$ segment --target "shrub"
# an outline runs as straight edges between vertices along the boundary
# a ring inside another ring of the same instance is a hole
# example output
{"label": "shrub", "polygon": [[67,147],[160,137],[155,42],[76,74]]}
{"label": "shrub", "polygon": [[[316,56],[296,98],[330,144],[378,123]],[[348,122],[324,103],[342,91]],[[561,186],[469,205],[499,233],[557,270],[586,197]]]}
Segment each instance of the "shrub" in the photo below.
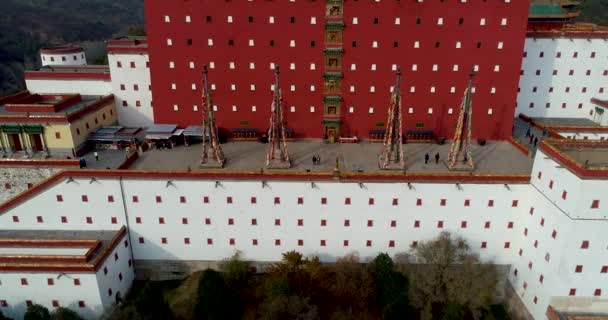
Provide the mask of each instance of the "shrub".
{"label": "shrub", "polygon": [[25,312],[23,320],[51,320],[51,318],[49,310],[45,307],[41,305],[37,304],[33,304],[29,306],[28,305],[26,313]]}
{"label": "shrub", "polygon": [[82,317],[81,317],[74,311],[70,309],[63,307],[58,307],[53,311],[51,315],[51,319],[56,320],[82,320]]}

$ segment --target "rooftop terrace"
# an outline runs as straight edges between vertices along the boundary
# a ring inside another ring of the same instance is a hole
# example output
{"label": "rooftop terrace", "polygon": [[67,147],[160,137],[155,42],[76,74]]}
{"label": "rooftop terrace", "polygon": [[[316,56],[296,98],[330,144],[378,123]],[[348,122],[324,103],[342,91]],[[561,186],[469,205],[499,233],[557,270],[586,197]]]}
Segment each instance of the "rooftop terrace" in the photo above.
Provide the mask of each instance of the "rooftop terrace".
{"label": "rooftop terrace", "polygon": [[0,230],[0,271],[64,271],[68,272],[72,271],[89,272],[95,271],[126,233],[126,228],[124,227],[117,231],[87,231],[75,230],[71,231],[35,230]]}
{"label": "rooftop terrace", "polygon": [[29,70],[24,73],[26,80],[47,79],[77,79],[100,80],[108,81],[111,79],[109,67],[106,65],[83,65],[81,66],[45,66],[35,70]]}
{"label": "rooftop terrace", "polygon": [[6,123],[33,122],[38,122],[58,120],[62,122],[69,121],[73,118],[78,118],[80,115],[85,114],[97,108],[114,102],[113,95],[105,96],[95,96],[72,94],[74,95],[46,95],[32,94],[27,91],[24,91],[17,94],[1,99],[0,100],[0,122]]}
{"label": "rooftop terrace", "polygon": [[567,140],[545,139],[541,145],[540,149],[575,174],[582,178],[600,178],[605,179],[608,175],[608,141],[590,140]]}
{"label": "rooftop terrace", "polygon": [[[292,163],[292,168],[284,170],[288,172],[332,172],[336,167],[337,160],[341,172],[356,172],[394,174],[402,174],[402,171],[392,171],[380,170],[378,166],[378,155],[383,147],[381,143],[364,142],[357,144],[326,144],[319,141],[297,141],[288,143],[288,150]],[[533,160],[508,142],[489,142],[484,146],[473,145],[473,158],[476,164],[475,174],[530,174]],[[180,146],[169,150],[155,150],[143,153],[130,169],[139,170],[175,170],[198,169],[202,149],[200,143],[189,147]],[[449,141],[444,145],[425,143],[413,143],[405,145],[406,153],[407,173],[429,173],[438,174],[450,172],[445,163],[450,146]],[[264,168],[266,153],[268,145],[256,142],[229,142],[221,146],[227,158],[227,162],[223,171],[259,171]],[[313,165],[312,158],[318,154],[321,159],[321,165]],[[429,155],[430,161],[425,165],[425,153]],[[437,164],[434,157],[439,152],[440,159]]]}

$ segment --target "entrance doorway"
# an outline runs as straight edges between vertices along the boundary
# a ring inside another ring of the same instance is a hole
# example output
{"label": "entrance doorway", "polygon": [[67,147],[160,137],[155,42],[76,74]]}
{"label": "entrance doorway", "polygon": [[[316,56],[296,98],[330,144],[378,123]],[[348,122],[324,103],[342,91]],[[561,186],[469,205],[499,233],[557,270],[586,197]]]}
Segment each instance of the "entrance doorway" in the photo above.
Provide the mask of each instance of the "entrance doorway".
{"label": "entrance doorway", "polygon": [[335,127],[326,127],[325,130],[325,136],[326,136],[329,143],[335,143],[337,140],[337,128]]}
{"label": "entrance doorway", "polygon": [[19,134],[11,134],[9,135],[12,142],[12,144],[16,152],[21,151],[23,151],[23,147],[20,139]]}
{"label": "entrance doorway", "polygon": [[43,146],[41,135],[42,134],[33,134],[32,137],[33,137],[34,147],[35,151],[42,152],[40,151],[44,151]]}

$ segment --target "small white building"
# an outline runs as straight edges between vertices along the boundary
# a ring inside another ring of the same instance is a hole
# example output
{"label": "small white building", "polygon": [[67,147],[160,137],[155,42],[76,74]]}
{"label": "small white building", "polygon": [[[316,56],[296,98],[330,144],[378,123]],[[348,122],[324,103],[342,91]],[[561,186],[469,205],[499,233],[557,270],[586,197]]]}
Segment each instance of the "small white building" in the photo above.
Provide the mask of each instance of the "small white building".
{"label": "small white building", "polygon": [[64,45],[66,46],[59,46],[43,48],[40,51],[41,60],[42,66],[79,66],[87,64],[86,56],[85,52],[83,48],[78,46]]}
{"label": "small white building", "polygon": [[[110,231],[92,230],[88,231],[54,230],[0,230],[0,309],[5,316],[21,320],[29,304],[40,304],[51,310],[58,307],[66,307],[72,309],[85,319],[98,319],[110,305],[122,301],[130,289],[134,278],[133,263],[130,244],[126,227]],[[43,217],[38,217],[38,222],[43,223]]]}
{"label": "small white building", "polygon": [[112,94],[110,69],[106,66],[100,65],[86,65],[82,66],[51,66],[43,67],[37,70],[25,71],[25,77],[26,87],[31,93],[40,94],[52,93],[57,94],[106,95]]}
{"label": "small white building", "polygon": [[120,124],[124,126],[145,127],[154,124],[154,118],[152,104],[152,98],[148,51],[147,42],[145,38],[120,38],[108,41],[107,46],[109,67],[111,74],[111,81],[112,91],[116,98],[116,103],[118,114]]}

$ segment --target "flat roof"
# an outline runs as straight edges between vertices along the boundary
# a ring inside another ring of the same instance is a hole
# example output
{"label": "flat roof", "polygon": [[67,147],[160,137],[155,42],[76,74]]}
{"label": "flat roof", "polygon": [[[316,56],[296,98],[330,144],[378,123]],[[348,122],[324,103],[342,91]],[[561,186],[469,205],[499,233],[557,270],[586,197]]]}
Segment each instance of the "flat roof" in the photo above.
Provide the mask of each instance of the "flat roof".
{"label": "flat roof", "polygon": [[563,132],[573,132],[608,133],[608,126],[601,126],[600,124],[596,123],[589,119],[583,118],[530,118],[530,119],[534,125],[548,130],[556,133]]}
{"label": "flat roof", "polygon": [[61,45],[57,46],[45,47],[40,49],[40,53],[45,54],[67,54],[78,53],[82,53],[85,51],[82,47],[74,45]]}
{"label": "flat roof", "polygon": [[109,54],[146,54],[148,49],[147,38],[145,37],[122,37],[107,41],[107,50]]}
{"label": "flat roof", "polygon": [[581,148],[577,146],[573,146],[569,148],[563,148],[561,151],[573,158],[577,163],[581,164],[585,167],[590,168],[608,168],[608,146],[604,147],[590,148]]}
{"label": "flat roof", "polygon": [[566,118],[544,117],[536,117],[531,119],[537,124],[545,126],[586,126],[595,127],[599,125],[591,120],[586,118]]}
{"label": "flat roof", "polygon": [[[292,161],[292,168],[283,170],[287,172],[333,172],[336,166],[336,158],[340,164],[340,171],[347,172],[394,174],[400,175],[403,171],[380,170],[378,166],[378,156],[382,149],[382,143],[361,142],[357,144],[330,144],[324,143],[320,140],[313,141],[295,141],[287,143],[287,149]],[[474,174],[515,174],[530,175],[533,160],[508,142],[488,141],[486,146],[479,146],[474,141],[473,156],[476,166]],[[153,150],[142,154],[140,158],[130,168],[136,170],[177,170],[198,169],[201,156],[202,144],[198,143],[187,147],[181,146],[168,150]],[[450,140],[443,145],[432,143],[405,143],[407,172],[420,173],[446,174],[451,172],[444,163],[450,148]],[[223,170],[227,172],[244,170],[259,171],[265,167],[265,161],[268,145],[257,142],[237,141],[221,145],[227,161]],[[321,165],[313,165],[312,157],[318,154],[321,158]],[[440,153],[440,161],[436,165],[434,158],[436,153]],[[429,154],[431,160],[428,164],[424,163],[425,154]]]}
{"label": "flat roof", "polygon": [[[0,248],[5,249],[6,254],[0,254],[0,271],[17,271],[40,272],[56,271],[75,272],[94,272],[120,242],[126,234],[126,230],[124,226],[119,230],[88,231],[76,230],[67,231],[63,230],[0,230]],[[21,248],[24,253],[12,254],[10,248],[15,249]],[[68,249],[79,249],[77,251]]]}
{"label": "flat roof", "polygon": [[[24,110],[20,111],[9,111],[9,105],[13,106],[11,110],[18,108],[20,104],[19,102],[12,103],[8,101],[3,104],[0,102],[0,122],[4,124],[17,124],[23,122],[34,123],[49,122],[68,122],[72,120],[108,104],[114,102],[114,95],[103,96],[91,95],[76,95],[80,97],[67,106],[62,107],[60,111],[54,112],[50,111],[44,112],[40,112],[28,109],[28,106],[39,107],[47,105],[51,106],[53,105],[44,100],[39,100],[32,103],[24,103]],[[60,99],[52,102],[62,102]],[[44,96],[43,93],[38,96]]]}
{"label": "flat roof", "polygon": [[544,139],[539,149],[582,179],[604,179],[608,178],[608,141],[594,140],[576,140],[554,139]]}
{"label": "flat roof", "polygon": [[109,66],[105,65],[86,65],[82,66],[45,66],[35,70],[27,70],[24,74],[26,80],[44,80],[42,79],[51,80],[76,79],[111,81],[109,80],[111,79]]}

